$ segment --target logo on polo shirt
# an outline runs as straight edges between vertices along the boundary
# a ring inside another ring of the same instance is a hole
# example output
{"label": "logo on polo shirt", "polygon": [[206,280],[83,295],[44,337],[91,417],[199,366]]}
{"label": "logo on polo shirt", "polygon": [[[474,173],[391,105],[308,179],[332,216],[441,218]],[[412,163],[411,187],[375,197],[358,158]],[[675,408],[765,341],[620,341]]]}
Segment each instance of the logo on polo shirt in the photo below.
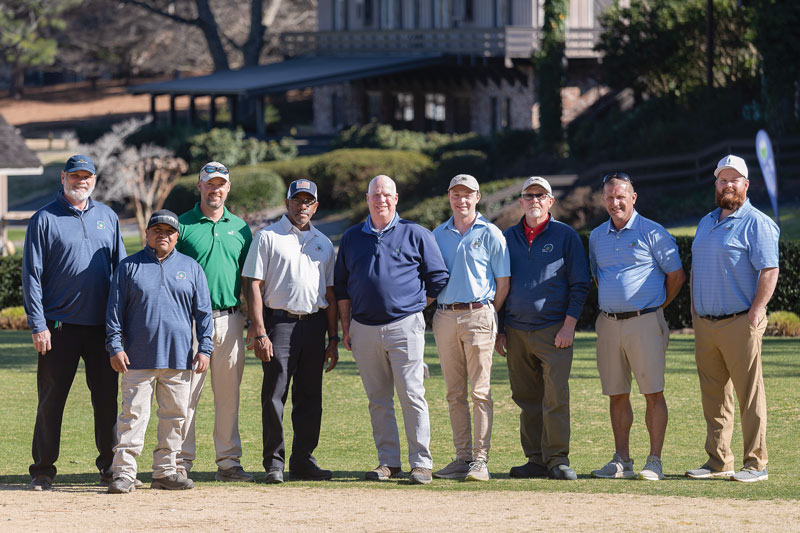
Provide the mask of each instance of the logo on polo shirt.
{"label": "logo on polo shirt", "polygon": [[542,248],[542,252],[547,253],[552,252],[554,248],[553,244],[548,243]]}
{"label": "logo on polo shirt", "polygon": [[637,241],[632,241],[628,246],[630,249],[634,248],[638,245]]}
{"label": "logo on polo shirt", "polygon": [[231,230],[227,233],[230,235],[235,235],[235,231],[233,230]]}
{"label": "logo on polo shirt", "polygon": [[322,249],[321,245],[317,244],[314,249],[317,253],[318,252],[322,251]]}
{"label": "logo on polo shirt", "polygon": [[104,221],[97,221],[96,225],[96,229],[101,230],[105,229],[105,225]]}
{"label": "logo on polo shirt", "polygon": [[178,280],[183,280],[187,278],[186,272],[182,271],[177,271],[175,279]]}
{"label": "logo on polo shirt", "polygon": [[392,256],[396,258],[400,257],[401,253],[401,252],[400,248],[394,248],[396,249],[392,252]]}
{"label": "logo on polo shirt", "polygon": [[735,224],[731,223],[724,227],[725,232],[726,231],[730,231],[734,226],[734,225]]}
{"label": "logo on polo shirt", "polygon": [[474,249],[476,249],[480,247],[481,243],[480,238],[476,238],[471,244],[470,246]]}

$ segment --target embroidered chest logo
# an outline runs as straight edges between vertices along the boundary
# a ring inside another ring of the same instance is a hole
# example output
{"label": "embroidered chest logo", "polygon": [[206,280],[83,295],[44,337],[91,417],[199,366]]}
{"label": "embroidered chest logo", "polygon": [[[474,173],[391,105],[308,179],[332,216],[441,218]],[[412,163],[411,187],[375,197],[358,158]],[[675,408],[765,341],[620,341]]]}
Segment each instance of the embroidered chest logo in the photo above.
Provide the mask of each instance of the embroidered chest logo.
{"label": "embroidered chest logo", "polygon": [[317,252],[321,252],[322,250],[322,246],[318,244],[316,246],[315,244],[314,250]]}
{"label": "embroidered chest logo", "polygon": [[235,232],[234,230],[230,230],[228,233],[228,234],[233,236],[234,234],[235,236]]}
{"label": "embroidered chest logo", "polygon": [[549,243],[542,248],[542,252],[547,253],[548,253],[552,252],[554,248],[553,244]]}
{"label": "embroidered chest logo", "polygon": [[395,248],[391,255],[395,258],[399,258],[401,254],[401,252],[400,248]]}
{"label": "embroidered chest logo", "polygon": [[178,271],[176,274],[175,279],[178,280],[183,280],[187,278],[186,272],[182,271]]}
{"label": "embroidered chest logo", "polygon": [[733,225],[735,224],[731,223],[729,224],[723,228],[725,231],[729,231],[735,226]]}
{"label": "embroidered chest logo", "polygon": [[476,249],[480,247],[481,246],[481,242],[479,238],[476,238],[470,245],[471,248]]}
{"label": "embroidered chest logo", "polygon": [[103,221],[97,221],[96,226],[97,230],[101,230],[105,229],[105,222]]}
{"label": "embroidered chest logo", "polygon": [[628,246],[628,248],[632,248],[630,249],[636,248],[638,244],[637,241],[632,241]]}

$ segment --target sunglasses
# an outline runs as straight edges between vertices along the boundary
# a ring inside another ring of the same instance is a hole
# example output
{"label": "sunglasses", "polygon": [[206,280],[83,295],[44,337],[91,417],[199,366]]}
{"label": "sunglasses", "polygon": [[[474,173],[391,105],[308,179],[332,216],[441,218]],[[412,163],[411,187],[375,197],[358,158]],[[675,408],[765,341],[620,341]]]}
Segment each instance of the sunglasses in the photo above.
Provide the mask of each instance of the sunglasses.
{"label": "sunglasses", "polygon": [[522,195],[521,193],[521,198],[526,201],[531,201],[535,199],[537,200],[541,200],[544,198],[549,196],[549,194],[547,193],[523,193]]}
{"label": "sunglasses", "polygon": [[311,206],[317,202],[318,201],[312,198],[307,198],[305,199],[297,197],[294,197],[290,199],[292,203],[297,206],[303,205],[309,207],[307,206]]}
{"label": "sunglasses", "polygon": [[229,171],[226,167],[222,166],[207,165],[203,167],[203,171],[208,174],[216,173],[220,173],[225,175],[229,175]]}
{"label": "sunglasses", "polygon": [[607,183],[609,180],[616,179],[625,181],[630,182],[631,180],[629,175],[623,172],[613,172],[615,173],[606,174],[603,178],[603,184]]}

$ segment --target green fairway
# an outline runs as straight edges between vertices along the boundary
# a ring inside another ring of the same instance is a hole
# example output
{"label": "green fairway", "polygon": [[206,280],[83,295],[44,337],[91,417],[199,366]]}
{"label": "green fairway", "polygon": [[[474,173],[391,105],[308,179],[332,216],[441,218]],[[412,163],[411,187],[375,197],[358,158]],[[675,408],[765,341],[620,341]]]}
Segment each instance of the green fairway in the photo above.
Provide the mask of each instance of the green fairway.
{"label": "green fairway", "polygon": [[[601,395],[595,362],[595,335],[590,333],[579,333],[571,379],[572,417],[571,463],[580,476],[577,482],[508,479],[509,468],[525,461],[519,445],[519,410],[511,399],[505,360],[496,355],[492,381],[495,412],[490,468],[493,478],[489,483],[467,483],[437,479],[423,490],[499,490],[560,491],[594,493],[629,493],[750,499],[797,498],[800,493],[800,478],[795,471],[800,429],[796,389],[800,370],[800,339],[768,338],[764,345],[764,369],[769,413],[768,434],[770,480],[749,485],[722,481],[692,481],[683,477],[683,471],[704,464],[705,423],[702,417],[691,336],[673,336],[667,356],[666,397],[671,412],[663,456],[666,478],[663,482],[591,479],[588,472],[608,462],[614,450],[607,410],[607,399]],[[407,487],[398,483],[372,484],[362,483],[363,472],[377,466],[366,400],[352,355],[342,348],[340,363],[334,371],[325,375],[323,427],[316,456],[321,466],[334,470],[334,482],[315,484],[328,489],[358,485],[379,489]],[[0,442],[3,452],[0,462],[0,485],[27,484],[32,432],[36,408],[36,355],[31,346],[29,332],[4,332],[0,332],[0,381],[3,385],[0,403]],[[93,484],[97,479],[90,404],[81,365],[70,395],[64,420],[58,481]],[[242,386],[240,424],[244,452],[243,467],[262,478],[261,453],[260,362],[249,352]],[[432,374],[426,385],[432,425],[431,447],[436,467],[443,467],[454,456],[444,386],[432,337],[429,333],[426,356]],[[202,483],[212,483],[216,469],[211,433],[213,425],[213,393],[207,380],[197,420],[198,458],[191,478]],[[648,450],[643,398],[637,393],[633,399],[635,415],[631,444],[636,469],[642,469]],[[140,464],[140,479],[150,480],[151,456],[155,441],[155,407]],[[739,462],[742,448],[738,415],[732,447]],[[397,413],[403,447],[404,470],[408,470],[399,405]],[[286,425],[287,443],[291,443],[291,419],[287,408]]]}

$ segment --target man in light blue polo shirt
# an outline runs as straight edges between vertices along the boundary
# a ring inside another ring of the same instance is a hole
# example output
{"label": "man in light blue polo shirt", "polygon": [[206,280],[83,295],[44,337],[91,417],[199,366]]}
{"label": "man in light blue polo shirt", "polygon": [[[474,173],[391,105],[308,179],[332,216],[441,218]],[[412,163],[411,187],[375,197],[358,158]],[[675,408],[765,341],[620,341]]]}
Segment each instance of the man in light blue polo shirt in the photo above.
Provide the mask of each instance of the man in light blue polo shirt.
{"label": "man in light blue polo shirt", "polygon": [[[481,197],[477,180],[472,175],[460,174],[452,178],[447,192],[453,215],[449,220],[435,229],[433,233],[450,275],[448,282],[437,298],[437,309],[433,321],[433,329],[447,390],[447,398],[456,453],[456,459],[433,475],[439,478],[487,481],[490,477],[487,466],[493,417],[493,405],[490,389],[492,358],[497,327],[495,310],[501,307],[508,292],[510,271],[510,261],[505,239],[498,228],[475,211]],[[471,389],[475,435],[473,444],[469,406],[467,396],[468,384]]]}
{"label": "man in light blue polo shirt", "polygon": [[[734,155],[729,155],[720,160],[714,174],[716,178],[716,209],[700,220],[692,247],[692,311],[695,334],[695,349],[703,410],[707,425],[706,452],[710,458],[702,467],[685,472],[689,478],[721,478],[744,482],[767,480],[766,417],[766,400],[761,365],[761,343],[767,323],[766,306],[774,291],[779,273],[778,226],[763,213],[752,206],[746,196],[749,186],[747,165],[743,159]],[[734,388],[739,400],[744,446],[744,467],[739,473],[733,473],[734,457],[729,445],[733,430]]]}
{"label": "man in light blue polo shirt", "polygon": [[669,340],[669,330],[662,311],[676,296],[685,279],[675,239],[659,224],[640,215],[633,209],[637,197],[628,174],[618,172],[604,176],[603,200],[611,219],[591,231],[589,243],[590,268],[598,286],[600,313],[596,322],[597,342],[597,362],[603,393],[610,398],[610,415],[615,444],[615,453],[611,461],[601,469],[591,472],[595,478],[627,478],[635,475],[629,452],[629,438],[633,415],[629,397],[631,388],[631,370],[635,376],[640,391],[646,398],[646,420],[650,441],[650,453],[638,479],[653,480],[663,479],[661,452],[668,419],[668,412],[664,394],[665,353]]}

